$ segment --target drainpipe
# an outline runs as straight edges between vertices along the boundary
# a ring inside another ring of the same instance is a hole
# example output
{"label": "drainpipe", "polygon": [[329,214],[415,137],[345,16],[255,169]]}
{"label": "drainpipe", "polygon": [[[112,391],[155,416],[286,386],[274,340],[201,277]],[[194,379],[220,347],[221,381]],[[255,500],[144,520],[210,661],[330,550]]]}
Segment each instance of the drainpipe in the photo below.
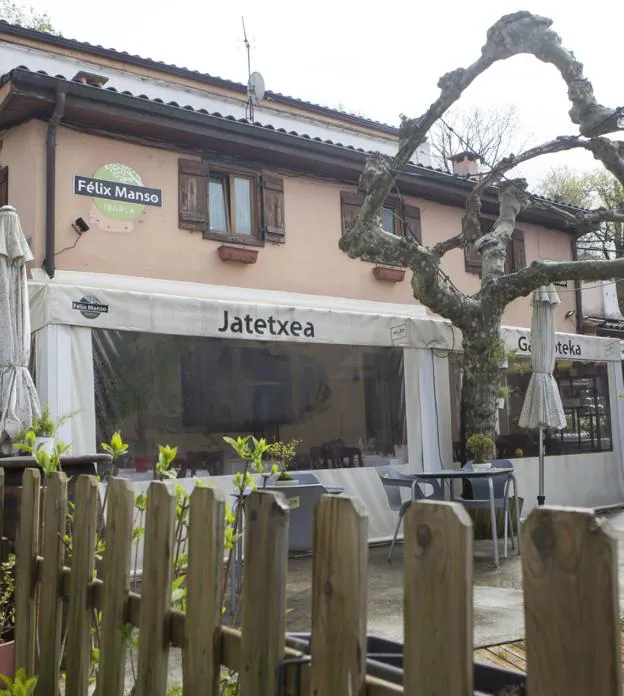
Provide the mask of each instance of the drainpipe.
{"label": "drainpipe", "polygon": [[46,187],[45,256],[43,266],[50,278],[55,276],[55,262],[54,258],[55,244],[55,184],[57,128],[64,114],[65,108],[66,93],[60,89],[56,92],[56,101],[54,110],[48,124],[46,143]]}
{"label": "drainpipe", "polygon": [[[575,280],[576,317],[576,327],[579,334],[583,333],[583,328],[584,324],[583,317],[582,290],[582,286],[581,281]],[[578,258],[577,243],[578,239],[576,236],[571,240],[572,260],[577,262]]]}

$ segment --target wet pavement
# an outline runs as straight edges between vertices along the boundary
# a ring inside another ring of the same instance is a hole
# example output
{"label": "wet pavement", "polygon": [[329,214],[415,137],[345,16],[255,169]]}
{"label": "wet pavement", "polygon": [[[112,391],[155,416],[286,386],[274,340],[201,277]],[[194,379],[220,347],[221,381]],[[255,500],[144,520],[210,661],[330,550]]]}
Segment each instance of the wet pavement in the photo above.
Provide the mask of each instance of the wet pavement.
{"label": "wet pavement", "polygon": [[[510,548],[508,560],[502,559],[502,542],[500,547],[501,555],[501,566],[497,569],[493,566],[491,552],[491,540],[475,541],[474,564],[474,645],[478,647],[521,639],[524,635],[523,596],[522,591],[521,558]],[[369,552],[368,577],[368,634],[403,641],[403,546],[399,543],[395,548],[391,565],[387,560],[388,546],[370,547]],[[290,558],[287,597],[287,627],[289,631],[308,631],[310,627],[312,558],[308,557]],[[624,608],[624,511],[605,516],[620,541],[618,558],[620,593],[620,606]]]}

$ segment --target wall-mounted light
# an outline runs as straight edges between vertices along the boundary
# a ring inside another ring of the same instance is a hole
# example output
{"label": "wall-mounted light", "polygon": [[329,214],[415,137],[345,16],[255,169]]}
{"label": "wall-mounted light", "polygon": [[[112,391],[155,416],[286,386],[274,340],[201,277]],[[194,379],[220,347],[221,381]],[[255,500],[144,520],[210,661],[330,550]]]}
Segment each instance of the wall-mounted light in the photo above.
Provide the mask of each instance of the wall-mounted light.
{"label": "wall-mounted light", "polygon": [[78,217],[72,224],[72,227],[77,234],[81,235],[86,232],[90,229],[89,225],[86,222],[82,217]]}
{"label": "wall-mounted light", "polygon": [[571,309],[566,312],[565,317],[567,319],[569,319],[575,316],[576,314],[576,310],[572,309]]}

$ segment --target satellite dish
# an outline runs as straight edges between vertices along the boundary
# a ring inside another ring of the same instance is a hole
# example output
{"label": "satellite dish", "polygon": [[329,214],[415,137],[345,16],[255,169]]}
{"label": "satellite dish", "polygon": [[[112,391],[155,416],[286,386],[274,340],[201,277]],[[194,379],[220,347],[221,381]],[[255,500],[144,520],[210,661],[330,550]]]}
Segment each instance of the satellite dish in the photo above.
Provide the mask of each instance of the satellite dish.
{"label": "satellite dish", "polygon": [[257,105],[262,99],[265,93],[265,84],[262,75],[258,72],[253,72],[249,77],[248,86],[247,90],[249,99],[253,105]]}

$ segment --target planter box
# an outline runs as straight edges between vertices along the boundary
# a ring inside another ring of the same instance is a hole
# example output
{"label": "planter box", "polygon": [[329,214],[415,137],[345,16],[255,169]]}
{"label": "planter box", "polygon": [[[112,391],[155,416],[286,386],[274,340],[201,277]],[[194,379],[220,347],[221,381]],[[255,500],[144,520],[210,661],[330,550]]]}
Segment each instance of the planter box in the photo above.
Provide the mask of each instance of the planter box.
{"label": "planter box", "polygon": [[219,257],[222,261],[227,261],[245,264],[251,264],[256,263],[258,254],[258,249],[233,246],[222,244],[217,250]]}
{"label": "planter box", "polygon": [[[366,670],[367,674],[401,686],[403,682],[403,665],[404,661],[403,644],[392,640],[369,635],[367,639]],[[514,670],[508,670],[485,664],[474,662],[474,696],[502,696],[506,694],[517,696],[527,696],[526,675]],[[291,633],[286,635],[286,645],[309,655],[311,651],[310,643],[311,638],[309,633]],[[278,682],[280,686],[284,684],[287,669],[294,670],[302,665],[291,665],[287,668],[285,664],[280,664],[278,671]],[[297,696],[302,692],[296,691]]]}
{"label": "planter box", "polygon": [[404,280],[405,274],[405,269],[394,267],[377,266],[373,268],[373,275],[377,280],[391,282],[400,282]]}
{"label": "planter box", "polygon": [[15,643],[13,641],[5,643],[0,643],[0,675],[12,678],[15,676],[14,671],[14,653]]}

